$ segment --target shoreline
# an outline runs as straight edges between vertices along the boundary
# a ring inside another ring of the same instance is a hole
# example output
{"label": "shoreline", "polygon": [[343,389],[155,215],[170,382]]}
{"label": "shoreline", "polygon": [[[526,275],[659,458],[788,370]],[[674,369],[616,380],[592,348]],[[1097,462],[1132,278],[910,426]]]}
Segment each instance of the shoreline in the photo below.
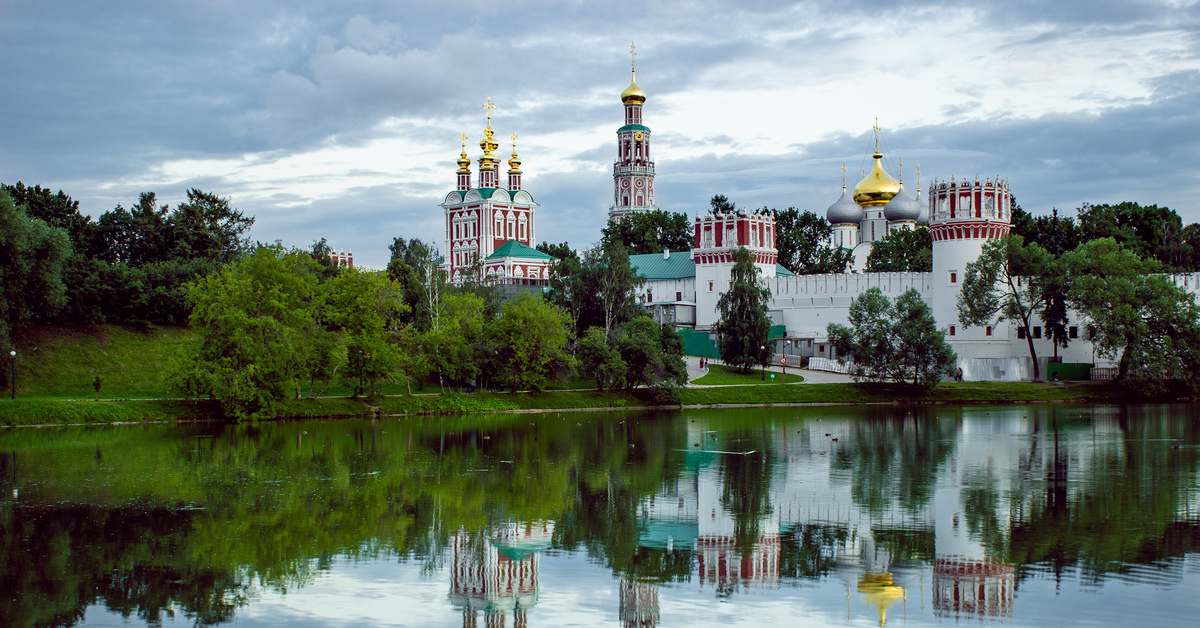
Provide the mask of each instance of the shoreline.
{"label": "shoreline", "polygon": [[[930,390],[880,383],[835,383],[798,385],[737,385],[682,388],[678,392],[679,400],[673,403],[652,403],[648,391],[546,391],[539,393],[450,393],[426,396],[403,395],[371,398],[324,397],[283,402],[276,415],[260,421],[355,418],[448,417],[488,414],[528,415],[554,412],[665,411],[736,408],[867,406],[998,405],[1058,403],[1174,403],[1194,401],[1191,391],[1177,389],[1154,395],[1135,394],[1103,382],[1074,382],[1061,385],[1027,382],[968,382],[942,385]],[[0,403],[0,427],[76,427],[98,425],[138,425],[237,422],[224,416],[216,402],[170,399],[110,400],[37,398]]]}

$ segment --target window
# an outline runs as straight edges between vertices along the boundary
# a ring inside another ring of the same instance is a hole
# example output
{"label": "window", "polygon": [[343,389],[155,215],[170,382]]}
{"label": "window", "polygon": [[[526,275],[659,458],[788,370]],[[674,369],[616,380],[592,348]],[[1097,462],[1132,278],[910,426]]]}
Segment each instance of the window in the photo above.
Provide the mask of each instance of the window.
{"label": "window", "polygon": [[952,285],[953,284],[957,283],[957,273],[953,271],[951,271],[949,277],[949,281]]}
{"label": "window", "polygon": [[1025,339],[1026,335],[1024,327],[1018,327],[1017,330],[1017,335],[1018,339]]}
{"label": "window", "polygon": [[1034,339],[1040,339],[1042,335],[1042,328],[1039,326],[1034,326],[1032,329],[1032,335]]}
{"label": "window", "polygon": [[825,353],[825,345],[819,345],[818,348],[818,353]]}
{"label": "window", "polygon": [[710,281],[708,283],[708,291],[711,292],[713,291],[714,287],[714,282]]}
{"label": "window", "polygon": [[956,328],[954,325],[950,325],[952,326],[949,326],[949,334],[950,336],[954,336],[956,332]]}
{"label": "window", "polygon": [[646,294],[646,301],[650,303],[653,299],[652,298],[652,293],[653,292],[649,291]]}
{"label": "window", "polygon": [[1078,338],[1078,326],[1071,326],[1068,330],[1068,334],[1069,338],[1074,339]]}
{"label": "window", "polygon": [[729,283],[729,288],[731,291],[733,287],[733,283],[731,280]]}
{"label": "window", "polygon": [[682,293],[680,292],[676,292],[676,301],[682,301]]}
{"label": "window", "polygon": [[988,336],[992,336],[992,327],[990,326],[986,326],[985,329],[985,335]]}

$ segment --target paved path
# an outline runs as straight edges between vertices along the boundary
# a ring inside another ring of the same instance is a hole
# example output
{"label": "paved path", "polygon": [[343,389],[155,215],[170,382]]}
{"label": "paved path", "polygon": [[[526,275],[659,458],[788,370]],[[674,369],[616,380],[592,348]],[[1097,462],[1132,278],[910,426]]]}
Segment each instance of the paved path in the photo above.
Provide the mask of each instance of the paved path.
{"label": "paved path", "polygon": [[[799,372],[804,378],[804,383],[850,383],[854,381],[852,377],[844,374],[794,368],[790,370],[793,374]],[[699,367],[700,358],[685,355],[688,373],[689,385],[694,385],[689,383],[707,373]],[[775,365],[767,368],[768,371],[778,373],[782,372],[782,367]],[[708,361],[713,364],[721,364],[721,360],[713,358]]]}

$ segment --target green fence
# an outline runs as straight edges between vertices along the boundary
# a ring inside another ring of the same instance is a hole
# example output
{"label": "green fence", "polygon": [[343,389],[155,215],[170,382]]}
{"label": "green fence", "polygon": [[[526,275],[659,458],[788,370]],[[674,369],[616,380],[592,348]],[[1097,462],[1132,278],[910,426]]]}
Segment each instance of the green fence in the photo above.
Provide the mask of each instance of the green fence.
{"label": "green fence", "polygon": [[684,343],[684,353],[691,356],[711,358],[719,358],[717,348],[707,332],[688,330],[678,331]]}
{"label": "green fence", "polygon": [[1059,380],[1090,380],[1090,372],[1093,365],[1090,363],[1052,363],[1047,364],[1047,369],[1046,380],[1052,380],[1056,374]]}
{"label": "green fence", "polygon": [[[685,355],[710,358],[720,358],[718,344],[711,339],[708,332],[689,330],[677,330],[683,340]],[[767,338],[772,339],[784,337],[786,333],[786,327],[782,325],[772,325]]]}

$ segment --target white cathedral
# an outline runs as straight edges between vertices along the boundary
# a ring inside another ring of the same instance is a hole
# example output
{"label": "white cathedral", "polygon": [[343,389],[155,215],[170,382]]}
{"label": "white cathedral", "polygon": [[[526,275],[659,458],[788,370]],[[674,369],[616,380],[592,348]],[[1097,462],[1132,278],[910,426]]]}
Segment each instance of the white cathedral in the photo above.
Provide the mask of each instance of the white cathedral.
{"label": "white cathedral", "polygon": [[[847,196],[844,179],[842,195],[825,213],[833,231],[829,245],[854,251],[853,272],[798,276],[778,264],[773,214],[742,209],[730,214],[696,213],[692,250],[630,256],[635,269],[647,279],[641,299],[657,321],[673,324],[682,331],[709,332],[718,320],[717,300],[731,285],[732,251],[743,246],[753,254],[771,298],[770,315],[775,330],[773,363],[786,356],[792,365],[802,357],[814,358],[809,367],[840,368],[832,358],[826,330],[828,323],[848,324],[849,305],[855,297],[875,286],[892,299],[911,288],[917,290],[930,307],[968,380],[1029,380],[1033,371],[1026,338],[1018,327],[1007,322],[967,328],[958,320],[957,303],[966,265],[978,258],[986,241],[1005,237],[1010,229],[1011,198],[1008,181],[971,179],[933,180],[924,199],[918,182],[916,198],[906,195],[902,184],[884,170],[877,129],[874,165]],[[471,187],[470,162],[465,147],[458,161],[457,186],[444,200],[448,275],[458,283],[464,272],[482,259],[482,272],[495,284],[547,286],[553,258],[535,249],[535,201],[522,187],[514,134],[507,188],[501,187],[489,102],[477,187]],[[655,167],[650,151],[651,129],[644,124],[642,110],[647,97],[632,75],[630,85],[621,94],[625,123],[617,129],[617,156],[613,166],[614,193],[608,219],[615,222],[633,213],[657,211],[654,189]],[[866,273],[865,264],[873,243],[896,229],[929,228],[932,239],[933,272]],[[1064,363],[1108,365],[1092,348],[1079,315],[1072,314],[1068,330],[1070,346],[1056,350],[1038,320],[1029,327],[1039,359],[1045,363],[1053,354]],[[1195,293],[1200,292],[1200,273],[1173,276],[1175,284]],[[1043,362],[1040,373],[1049,373]]]}

